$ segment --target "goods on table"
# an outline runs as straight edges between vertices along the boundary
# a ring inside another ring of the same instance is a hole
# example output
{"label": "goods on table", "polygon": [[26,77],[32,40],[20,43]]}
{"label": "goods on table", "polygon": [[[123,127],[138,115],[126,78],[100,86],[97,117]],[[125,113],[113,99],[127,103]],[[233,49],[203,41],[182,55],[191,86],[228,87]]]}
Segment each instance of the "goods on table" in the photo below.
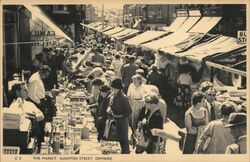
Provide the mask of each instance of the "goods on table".
{"label": "goods on table", "polygon": [[121,153],[121,149],[119,143],[120,142],[110,141],[101,141],[101,150],[102,154],[119,154]]}

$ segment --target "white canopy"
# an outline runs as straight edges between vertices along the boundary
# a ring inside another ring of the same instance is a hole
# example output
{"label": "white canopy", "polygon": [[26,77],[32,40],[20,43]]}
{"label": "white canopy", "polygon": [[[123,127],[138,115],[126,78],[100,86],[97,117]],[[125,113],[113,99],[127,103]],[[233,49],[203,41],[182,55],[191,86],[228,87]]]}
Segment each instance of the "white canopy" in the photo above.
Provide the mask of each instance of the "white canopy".
{"label": "white canopy", "polygon": [[127,28],[116,27],[115,28],[104,32],[102,33],[110,36],[112,35],[122,31],[126,29]]}
{"label": "white canopy", "polygon": [[147,31],[134,37],[130,39],[125,41],[124,44],[132,45],[137,46],[141,44],[157,38],[166,34],[167,34],[167,32],[157,31]]}
{"label": "white canopy", "polygon": [[165,30],[169,32],[173,32],[177,31],[177,29],[189,18],[187,17],[177,17],[171,24],[171,25],[167,27],[163,27],[163,30]]}
{"label": "white canopy", "polygon": [[[146,48],[150,48],[156,50],[163,48],[162,51],[172,54],[188,48],[198,41],[203,38],[203,36],[207,34],[221,19],[221,17],[203,17],[201,20],[200,17],[189,17],[178,29],[176,32],[163,38],[153,42],[143,45]],[[188,30],[188,33],[184,33],[187,32]]]}
{"label": "white canopy", "polygon": [[[182,53],[179,53],[175,56],[182,57],[184,56],[192,60],[195,60],[201,62],[203,58],[219,53],[225,53],[233,50],[244,46],[245,45],[238,44],[236,38],[223,36],[220,36],[216,39],[214,39],[208,42],[195,46],[187,51]],[[164,49],[160,49],[163,51],[164,51]]]}
{"label": "white canopy", "polygon": [[100,32],[104,32],[112,29],[116,27],[114,26],[107,26],[105,27],[103,28],[105,29],[100,30]]}
{"label": "white canopy", "polygon": [[72,42],[74,41],[68,36],[56,25],[36,6],[34,6],[30,4],[24,4],[25,7],[31,12],[32,16],[34,16],[41,20],[42,21],[52,29],[54,30],[56,35],[59,36],[60,36]]}
{"label": "white canopy", "polygon": [[114,38],[118,40],[131,35],[135,34],[140,32],[140,30],[133,29],[127,28],[126,29],[111,36]]}
{"label": "white canopy", "polygon": [[197,34],[183,33],[178,33],[180,32],[176,33],[178,32],[174,33],[159,39],[148,43],[142,44],[142,46],[143,50],[147,49],[158,50],[161,48],[163,48],[167,46],[173,45],[183,41],[189,39]]}
{"label": "white canopy", "polygon": [[199,21],[200,17],[189,17],[188,20],[187,18],[185,22],[184,20],[184,23],[175,31],[178,32],[183,32],[183,33],[187,32]]}
{"label": "white canopy", "polygon": [[203,17],[192,29],[191,28],[189,32],[200,33],[208,33],[221,19],[221,17]]}

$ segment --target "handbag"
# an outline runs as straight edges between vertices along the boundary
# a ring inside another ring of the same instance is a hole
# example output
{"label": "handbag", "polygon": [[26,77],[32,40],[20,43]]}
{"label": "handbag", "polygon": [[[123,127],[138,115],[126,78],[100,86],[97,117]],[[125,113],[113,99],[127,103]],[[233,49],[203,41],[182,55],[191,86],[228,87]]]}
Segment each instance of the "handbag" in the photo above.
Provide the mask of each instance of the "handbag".
{"label": "handbag", "polygon": [[119,141],[118,130],[118,124],[116,120],[114,119],[110,119],[110,118],[106,120],[106,123],[103,138],[104,136],[104,140],[111,141]]}
{"label": "handbag", "polygon": [[138,128],[137,132],[136,147],[138,149],[144,151],[146,150],[149,144],[149,138],[145,136],[145,135],[142,128]]}

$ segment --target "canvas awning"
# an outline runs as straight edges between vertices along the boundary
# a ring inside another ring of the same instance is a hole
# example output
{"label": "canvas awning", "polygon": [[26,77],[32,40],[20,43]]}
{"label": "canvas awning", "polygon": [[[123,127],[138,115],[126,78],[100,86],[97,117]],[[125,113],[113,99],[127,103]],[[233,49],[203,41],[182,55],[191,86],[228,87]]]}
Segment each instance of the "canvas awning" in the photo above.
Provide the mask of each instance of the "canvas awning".
{"label": "canvas awning", "polygon": [[103,34],[111,36],[112,35],[122,31],[126,29],[127,28],[116,27],[113,29],[109,30],[105,32],[103,32]]}
{"label": "canvas awning", "polygon": [[92,22],[94,23],[86,24],[80,23],[81,25],[90,29],[93,29],[98,27],[101,26],[102,23],[100,22]]}
{"label": "canvas awning", "polygon": [[52,29],[55,31],[55,35],[58,36],[62,37],[72,42],[73,42],[73,40],[61,30],[58,26],[54,24],[54,22],[47,17],[39,7],[29,4],[24,4],[25,7],[31,12],[32,16],[35,16],[36,17],[42,21]]}
{"label": "canvas awning", "polygon": [[144,50],[148,49],[153,50],[160,50],[158,49],[163,48],[167,46],[173,45],[196,36],[196,34],[184,33],[174,33],[169,35],[154,41],[149,42],[141,45],[142,49]]}
{"label": "canvas awning", "polygon": [[190,17],[184,21],[181,26],[177,29],[177,31],[169,35],[162,38],[148,43],[142,44],[142,49],[146,50],[144,49],[158,50],[167,46],[173,45],[181,42],[196,35],[197,34],[193,34],[185,33],[188,31],[199,21],[200,17],[198,16],[196,17]]}
{"label": "canvas awning", "polygon": [[98,31],[102,30],[102,26],[103,28],[102,24],[101,24],[97,26],[92,28],[93,30]]}
{"label": "canvas awning", "polygon": [[[174,54],[177,52],[181,52],[188,49],[189,48],[193,45],[201,40],[216,24],[220,21],[221,17],[204,17],[199,20],[199,17],[189,17],[194,20],[189,22],[185,22],[189,20],[186,20],[184,23],[176,32],[168,36],[165,37],[167,38],[163,41],[167,41],[161,44],[164,44],[164,47],[163,45],[158,49],[163,48],[165,49],[160,49],[163,51],[170,54]],[[190,27],[193,22],[197,21],[194,26],[192,26],[190,30],[186,30],[184,31],[188,31],[188,33],[182,33],[184,30],[184,27]],[[181,38],[177,38],[177,36],[179,37],[183,37]],[[186,36],[184,38],[184,35],[188,35]],[[176,39],[172,38],[175,37],[176,37]],[[172,40],[171,42],[168,40]]]}
{"label": "canvas awning", "polygon": [[117,40],[119,40],[132,35],[136,34],[140,32],[140,30],[132,29],[128,28],[124,30],[113,35],[111,36]]}
{"label": "canvas awning", "polygon": [[105,26],[107,27],[103,27],[105,28],[99,31],[100,32],[104,32],[112,29],[116,27],[114,26]]}
{"label": "canvas awning", "polygon": [[171,25],[167,27],[163,27],[163,31],[164,30],[168,32],[173,32],[177,31],[177,29],[189,18],[187,17],[177,17],[171,24]]}
{"label": "canvas awning", "polygon": [[145,43],[149,41],[157,38],[167,34],[167,32],[157,31],[147,31],[134,37],[130,39],[125,41],[124,44],[137,46],[143,43]]}
{"label": "canvas awning", "polygon": [[206,65],[207,65],[214,68],[223,70],[234,74],[239,75],[246,77],[246,67],[247,69],[246,62],[246,46],[243,46],[232,50],[225,53],[220,53],[213,55],[205,60]]}
{"label": "canvas awning", "polygon": [[194,27],[189,30],[189,32],[200,33],[208,33],[214,26],[218,24],[218,23],[221,19],[221,17],[203,17]]}
{"label": "canvas awning", "polygon": [[[184,57],[190,60],[194,61],[199,62],[199,63],[203,61],[209,66],[230,72],[244,76],[246,76],[246,55],[245,57],[246,50],[246,46],[242,44],[238,44],[236,38],[223,36],[219,36],[207,42],[199,44],[199,45],[193,47],[187,51],[185,52],[175,54],[174,56],[179,57]],[[164,48],[160,50],[166,52]]]}
{"label": "canvas awning", "polygon": [[88,27],[93,29],[94,28],[101,25],[103,23],[99,22],[96,22],[89,24]]}
{"label": "canvas awning", "polygon": [[176,32],[183,32],[184,33],[189,31],[200,19],[200,17],[190,17],[183,22],[185,23],[181,23],[183,24],[178,28],[177,28]]}
{"label": "canvas awning", "polygon": [[200,62],[205,58],[206,58],[215,54],[222,53],[226,53],[233,50],[243,47],[244,45],[237,44],[237,39],[235,38],[223,36],[221,36],[219,37],[213,41],[201,44],[198,46],[197,47],[195,46],[186,52],[176,54],[176,56],[181,57],[185,56],[186,58]]}

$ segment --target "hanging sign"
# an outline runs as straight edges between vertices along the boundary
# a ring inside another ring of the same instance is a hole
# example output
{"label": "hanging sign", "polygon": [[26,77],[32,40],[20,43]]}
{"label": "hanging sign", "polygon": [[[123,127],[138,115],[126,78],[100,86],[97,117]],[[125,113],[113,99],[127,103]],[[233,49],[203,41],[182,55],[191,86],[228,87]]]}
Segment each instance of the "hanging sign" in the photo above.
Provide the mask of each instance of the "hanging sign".
{"label": "hanging sign", "polygon": [[200,17],[201,15],[201,14],[200,10],[189,10],[189,16],[192,17],[196,17],[194,16]]}
{"label": "hanging sign", "polygon": [[58,42],[55,38],[56,34],[55,36],[55,31],[51,31],[37,30],[34,30],[30,31],[30,33],[31,39],[33,43],[32,42],[32,46],[42,46],[57,45],[58,43]]}
{"label": "hanging sign", "polygon": [[240,44],[246,44],[247,39],[246,32],[247,31],[238,31],[237,34],[237,43]]}
{"label": "hanging sign", "polygon": [[188,17],[188,11],[186,10],[178,10],[176,13],[177,17]]}

